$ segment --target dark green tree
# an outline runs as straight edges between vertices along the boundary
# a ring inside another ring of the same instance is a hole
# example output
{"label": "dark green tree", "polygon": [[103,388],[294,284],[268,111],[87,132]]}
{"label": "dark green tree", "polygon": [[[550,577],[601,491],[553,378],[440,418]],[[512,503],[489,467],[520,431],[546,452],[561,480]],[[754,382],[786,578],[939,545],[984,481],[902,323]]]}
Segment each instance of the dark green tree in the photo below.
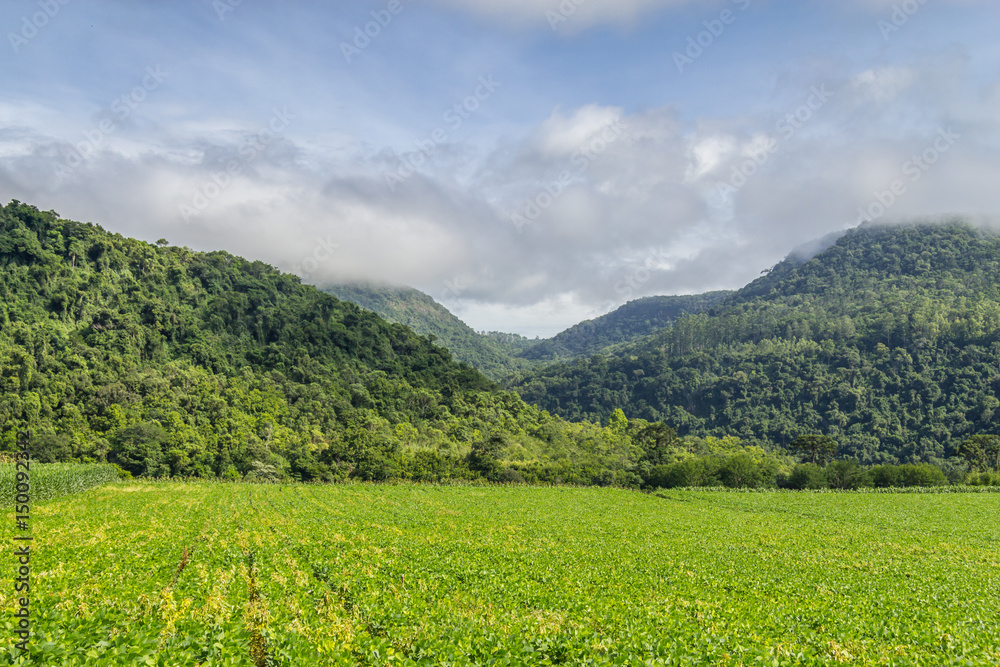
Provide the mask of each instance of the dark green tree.
{"label": "dark green tree", "polygon": [[792,442],[790,446],[791,450],[814,464],[819,464],[824,463],[836,453],[839,447],[838,443],[832,438],[828,436],[815,434],[804,434],[796,437]]}
{"label": "dark green tree", "polygon": [[979,434],[971,436],[962,442],[958,449],[958,454],[967,460],[972,471],[987,471],[994,470],[1000,473],[1000,436]]}

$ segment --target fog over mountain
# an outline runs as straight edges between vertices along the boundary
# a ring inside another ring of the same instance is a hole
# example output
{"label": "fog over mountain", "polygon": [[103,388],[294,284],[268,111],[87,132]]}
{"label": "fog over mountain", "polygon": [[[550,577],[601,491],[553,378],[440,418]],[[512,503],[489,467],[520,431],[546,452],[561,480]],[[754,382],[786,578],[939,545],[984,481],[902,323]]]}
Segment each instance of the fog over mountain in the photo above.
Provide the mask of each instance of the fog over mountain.
{"label": "fog over mountain", "polygon": [[354,3],[125,2],[45,4],[18,0],[0,7],[6,43],[0,55],[0,199],[46,203],[68,218],[97,221],[114,232],[201,249],[221,248],[268,261],[313,283],[372,280],[416,286],[478,329],[547,336],[642,296],[738,288],[802,243],[857,225],[859,221],[943,217],[954,214],[990,223],[1000,210],[995,184],[1000,176],[1000,91],[996,3],[953,0],[936,2],[745,0],[709,2],[651,0],[495,3],[478,0]]}

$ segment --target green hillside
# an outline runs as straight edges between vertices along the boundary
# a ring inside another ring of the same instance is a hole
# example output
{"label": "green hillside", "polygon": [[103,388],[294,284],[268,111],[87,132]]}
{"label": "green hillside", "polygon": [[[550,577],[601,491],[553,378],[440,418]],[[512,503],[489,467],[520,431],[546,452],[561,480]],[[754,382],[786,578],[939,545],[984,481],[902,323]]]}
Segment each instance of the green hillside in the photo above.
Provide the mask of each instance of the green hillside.
{"label": "green hillside", "polygon": [[587,320],[524,350],[521,354],[524,358],[536,361],[550,361],[591,355],[611,346],[632,342],[666,328],[683,315],[700,313],[712,307],[732,292],[718,291],[698,295],[682,296],[653,296],[631,301],[612,312],[592,320]]}
{"label": "green hillside", "polygon": [[429,296],[413,288],[378,285],[367,283],[347,283],[323,287],[323,291],[372,311],[389,321],[402,324],[448,348],[455,358],[473,366],[495,381],[502,382],[516,373],[544,362],[587,356],[613,346],[633,342],[666,328],[682,315],[702,312],[714,306],[732,292],[723,291],[687,296],[657,296],[634,300],[603,316],[577,324],[552,338],[532,340],[522,336],[500,332],[478,333]]}
{"label": "green hillside", "polygon": [[620,354],[548,366],[529,373],[517,386],[523,398],[570,419],[605,418],[619,407],[631,416],[668,422],[683,434],[730,434],[764,446],[786,446],[800,433],[819,432],[833,436],[842,446],[841,454],[869,462],[919,461],[946,458],[971,434],[1000,433],[1000,236],[958,222],[938,225],[865,226],[850,231],[828,249],[806,262],[792,257],[706,313],[683,317],[667,330],[624,349]]}
{"label": "green hillside", "polygon": [[446,347],[456,359],[468,363],[496,382],[529,365],[527,361],[514,358],[520,347],[532,344],[528,339],[512,334],[495,333],[487,335],[478,333],[428,295],[413,288],[379,285],[368,283],[347,283],[323,287],[323,291],[373,312],[390,322],[402,324]]}
{"label": "green hillside", "polygon": [[202,253],[179,247],[157,246],[104,231],[98,226],[70,221],[15,201],[0,211],[0,450],[14,451],[18,432],[32,431],[31,454],[38,461],[109,461],[137,475],[275,479],[500,478],[508,461],[518,463],[520,477],[586,481],[620,478],[644,453],[638,442],[595,424],[568,424],[524,403],[514,392],[503,392],[472,367],[453,361],[448,351],[400,324],[389,324],[375,314],[321,292],[265,264],[220,252]]}

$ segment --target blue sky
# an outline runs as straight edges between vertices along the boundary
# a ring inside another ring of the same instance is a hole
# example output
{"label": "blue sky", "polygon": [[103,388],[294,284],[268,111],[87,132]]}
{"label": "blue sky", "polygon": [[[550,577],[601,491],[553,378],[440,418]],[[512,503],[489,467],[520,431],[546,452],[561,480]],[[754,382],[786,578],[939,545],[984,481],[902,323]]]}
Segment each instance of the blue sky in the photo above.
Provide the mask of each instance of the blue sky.
{"label": "blue sky", "polygon": [[740,287],[803,243],[869,218],[900,220],[958,215],[992,224],[1000,208],[996,188],[1000,167],[1000,48],[995,38],[1000,6],[973,0],[508,0],[380,0],[364,2],[9,0],[0,7],[0,198],[25,201],[123,234],[259,258],[316,284],[355,278],[414,285],[442,302],[476,328],[545,336],[637,297]]}

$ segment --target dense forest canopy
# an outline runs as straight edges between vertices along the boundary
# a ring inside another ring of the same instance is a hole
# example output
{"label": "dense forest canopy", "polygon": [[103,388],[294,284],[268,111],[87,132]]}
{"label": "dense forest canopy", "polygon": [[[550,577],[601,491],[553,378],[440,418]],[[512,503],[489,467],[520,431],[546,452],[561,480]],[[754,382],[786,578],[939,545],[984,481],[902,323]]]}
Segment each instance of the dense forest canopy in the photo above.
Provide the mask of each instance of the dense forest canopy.
{"label": "dense forest canopy", "polygon": [[467,325],[428,295],[413,288],[363,283],[341,283],[322,287],[323,291],[372,311],[388,321],[405,325],[448,349],[454,358],[467,363],[495,381],[500,381],[531,364],[518,356],[520,351],[533,345],[534,341],[521,336],[501,332],[479,333]]}
{"label": "dense forest canopy", "polygon": [[682,316],[706,311],[732,293],[727,291],[717,291],[696,295],[668,296],[652,296],[631,301],[606,315],[579,323],[549,339],[543,340],[521,352],[520,356],[533,361],[546,361],[563,360],[592,355],[611,347],[633,342],[667,328]]}
{"label": "dense forest canopy", "polygon": [[868,225],[851,230],[828,249],[806,261],[792,257],[702,314],[688,315],[656,335],[609,354],[529,371],[515,386],[525,399],[569,419],[602,419],[621,407],[631,416],[668,422],[683,434],[737,436],[754,445],[787,447],[802,432],[826,433],[841,442],[842,454],[870,463],[937,460],[949,457],[969,435],[1000,433],[1000,236],[956,221],[948,224]]}
{"label": "dense forest canopy", "polygon": [[362,283],[342,283],[323,287],[323,291],[372,311],[391,322],[403,324],[449,349],[454,357],[471,365],[493,380],[503,383],[520,371],[535,367],[543,363],[589,356],[598,352],[613,353],[615,347],[635,342],[662,330],[684,315],[704,312],[732,293],[720,291],[696,295],[647,297],[628,302],[610,313],[575,325],[551,338],[531,339],[515,334],[500,332],[477,332],[428,295],[412,288]]}
{"label": "dense forest canopy", "polygon": [[[448,351],[402,325],[388,323],[375,314],[321,292],[265,264],[218,252],[204,253],[125,238],[15,201],[0,210],[0,448],[13,451],[18,432],[33,431],[32,452],[41,460],[113,461],[134,474],[240,477],[249,474],[306,479],[475,477],[494,470],[497,458],[516,459],[525,471],[559,460],[561,478],[588,481],[606,467],[604,458],[626,445],[601,425],[566,423],[524,403],[515,393],[503,392],[471,366],[453,361]],[[628,456],[615,457],[617,469],[630,465]]]}
{"label": "dense forest canopy", "polygon": [[[663,299],[634,302],[590,329],[590,341],[627,340],[588,358],[543,367],[516,378],[519,393],[504,390],[430,338],[309,286],[260,262],[130,239],[14,201],[0,210],[0,450],[14,450],[19,432],[32,432],[31,450],[39,461],[109,461],[135,475],[278,479],[470,479],[627,485],[836,486],[938,483],[944,473],[921,468],[822,469],[820,464],[854,458],[864,464],[935,462],[956,482],[969,470],[984,484],[1000,467],[1000,400],[1000,237],[962,224],[859,228],[808,262],[791,258],[740,292],[668,299],[680,319],[652,335],[641,335],[664,309]],[[525,338],[503,342],[511,356],[531,349]]]}

